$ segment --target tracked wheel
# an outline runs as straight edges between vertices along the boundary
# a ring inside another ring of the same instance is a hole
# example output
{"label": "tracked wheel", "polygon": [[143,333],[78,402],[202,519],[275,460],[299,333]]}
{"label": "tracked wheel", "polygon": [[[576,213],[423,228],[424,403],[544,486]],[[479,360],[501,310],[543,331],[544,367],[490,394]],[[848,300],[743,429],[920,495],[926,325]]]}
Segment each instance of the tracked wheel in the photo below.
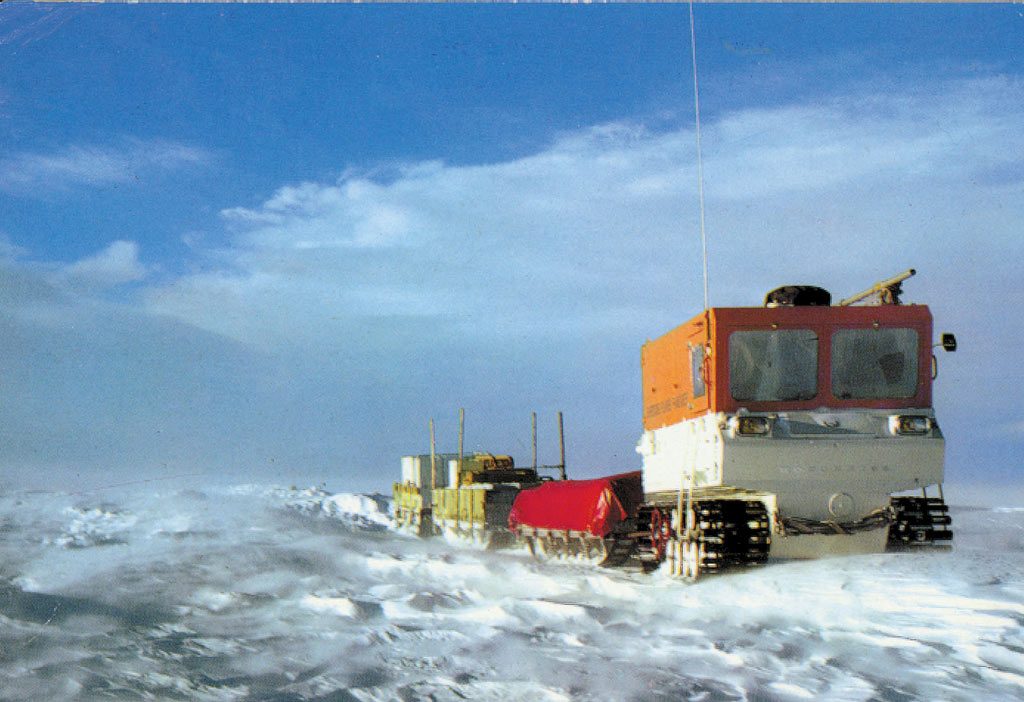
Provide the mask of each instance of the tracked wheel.
{"label": "tracked wheel", "polygon": [[661,510],[656,507],[651,514],[650,525],[650,545],[653,559],[658,563],[664,560],[667,548],[674,535],[669,519],[666,519]]}
{"label": "tracked wheel", "polygon": [[729,499],[701,500],[694,503],[695,519],[700,556],[699,572],[713,573],[737,567],[748,567],[760,564],[767,560],[770,543],[768,514],[764,504],[760,501]]}
{"label": "tracked wheel", "polygon": [[765,503],[758,499],[714,498],[702,497],[691,502],[691,514],[684,522],[688,528],[678,537],[673,527],[674,511],[668,501],[641,508],[638,522],[647,529],[638,533],[637,557],[646,573],[655,570],[668,558],[674,563],[673,571],[689,580],[734,568],[755,566],[767,560],[770,544],[770,521]]}
{"label": "tracked wheel", "polygon": [[902,496],[892,498],[891,505],[895,513],[895,520],[888,529],[887,551],[900,551],[926,549],[950,549],[953,536],[951,528],[951,518],[948,512],[948,507],[940,497],[910,497]]}
{"label": "tracked wheel", "polygon": [[686,539],[681,542],[680,547],[680,569],[679,574],[685,579],[692,582],[696,580],[701,573],[705,564],[706,553],[699,538],[695,539]]}

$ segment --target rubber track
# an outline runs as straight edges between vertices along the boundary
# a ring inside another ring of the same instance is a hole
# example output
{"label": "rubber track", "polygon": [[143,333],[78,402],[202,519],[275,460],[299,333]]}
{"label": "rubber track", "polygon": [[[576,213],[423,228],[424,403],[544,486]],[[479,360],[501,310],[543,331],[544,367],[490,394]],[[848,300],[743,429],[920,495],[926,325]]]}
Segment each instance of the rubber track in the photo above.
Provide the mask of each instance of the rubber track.
{"label": "rubber track", "polygon": [[896,550],[919,549],[934,547],[948,547],[953,535],[951,528],[951,518],[948,513],[948,507],[941,498],[911,497],[895,497],[890,501],[896,515],[896,520],[889,528],[887,544],[887,550]]}
{"label": "rubber track", "polygon": [[698,530],[704,553],[700,567],[701,571],[709,574],[737,567],[749,567],[767,561],[770,544],[769,521],[764,504],[758,501],[717,499],[694,502]]}
{"label": "rubber track", "polygon": [[[766,507],[762,501],[731,498],[706,498],[693,501],[699,537],[704,554],[700,564],[700,572],[710,574],[733,568],[754,566],[767,561],[770,545],[770,525]],[[637,534],[638,557],[643,561],[645,570],[653,570],[659,565],[650,546],[650,531],[645,531]],[[645,526],[649,525],[654,506],[648,505],[641,508],[638,521]],[[663,507],[663,513],[669,510]]]}

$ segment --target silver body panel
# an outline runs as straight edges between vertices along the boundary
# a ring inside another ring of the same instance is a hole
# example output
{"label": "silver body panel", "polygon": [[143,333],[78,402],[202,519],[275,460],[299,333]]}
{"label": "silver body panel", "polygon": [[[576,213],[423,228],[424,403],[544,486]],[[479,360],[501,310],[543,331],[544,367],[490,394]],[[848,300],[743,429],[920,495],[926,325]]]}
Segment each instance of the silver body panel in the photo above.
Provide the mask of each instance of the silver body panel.
{"label": "silver body panel", "polygon": [[[643,456],[644,493],[678,491],[693,487],[728,486],[774,494],[778,511],[776,524],[787,517],[839,522],[856,520],[888,504],[892,494],[939,484],[943,481],[944,440],[930,409],[892,410],[866,409],[820,410],[749,414],[767,419],[770,429],[765,435],[745,436],[737,432],[737,418],[744,415],[710,414],[644,433],[636,450]],[[772,557],[812,557],[829,554],[876,552],[885,549],[885,529],[854,535],[773,537]],[[894,416],[928,417],[930,428],[926,434],[917,436],[898,435],[893,431]]]}

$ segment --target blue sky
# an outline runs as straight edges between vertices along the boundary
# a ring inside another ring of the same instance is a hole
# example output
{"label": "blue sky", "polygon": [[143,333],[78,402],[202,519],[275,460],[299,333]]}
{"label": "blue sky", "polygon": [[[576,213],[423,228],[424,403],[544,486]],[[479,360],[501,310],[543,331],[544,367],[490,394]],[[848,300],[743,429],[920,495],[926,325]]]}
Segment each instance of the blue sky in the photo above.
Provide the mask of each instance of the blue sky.
{"label": "blue sky", "polygon": [[[565,410],[570,472],[588,476],[638,467],[640,345],[701,311],[702,295],[688,16],[686,5],[364,5],[44,6],[0,4],[0,158],[1,461],[11,484],[60,473],[71,485],[180,474],[319,482],[354,489],[387,489],[402,454],[427,450],[427,419],[436,418],[442,448],[455,448],[458,407],[467,408],[467,447],[529,457],[529,411],[540,412],[542,460],[555,459],[554,412]],[[786,283],[822,284],[840,297],[911,266],[920,273],[905,285],[908,300],[932,305],[938,331],[956,331],[963,350],[941,358],[935,402],[948,440],[949,480],[1015,481],[1024,446],[1020,369],[1024,183],[1024,93],[1022,81],[1024,10],[1014,5],[730,5],[696,5],[712,303],[722,305],[758,304],[768,289]]]}

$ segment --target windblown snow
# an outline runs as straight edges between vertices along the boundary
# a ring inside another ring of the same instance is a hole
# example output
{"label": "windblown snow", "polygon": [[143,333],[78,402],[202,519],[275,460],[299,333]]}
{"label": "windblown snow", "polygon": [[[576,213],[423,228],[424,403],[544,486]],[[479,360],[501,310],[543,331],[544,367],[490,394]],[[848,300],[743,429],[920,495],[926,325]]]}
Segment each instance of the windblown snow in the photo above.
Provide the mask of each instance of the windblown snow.
{"label": "windblown snow", "polygon": [[686,584],[659,573],[602,570],[575,564],[535,562],[520,551],[489,551],[439,540],[420,540],[389,529],[389,498],[250,485],[199,490],[115,492],[80,495],[16,492],[0,494],[0,700],[85,700],[448,701],[835,700],[894,702],[910,700],[1020,700],[1024,692],[1024,507],[998,500],[984,507],[954,506],[955,547],[952,553],[890,554],[778,564]]}

